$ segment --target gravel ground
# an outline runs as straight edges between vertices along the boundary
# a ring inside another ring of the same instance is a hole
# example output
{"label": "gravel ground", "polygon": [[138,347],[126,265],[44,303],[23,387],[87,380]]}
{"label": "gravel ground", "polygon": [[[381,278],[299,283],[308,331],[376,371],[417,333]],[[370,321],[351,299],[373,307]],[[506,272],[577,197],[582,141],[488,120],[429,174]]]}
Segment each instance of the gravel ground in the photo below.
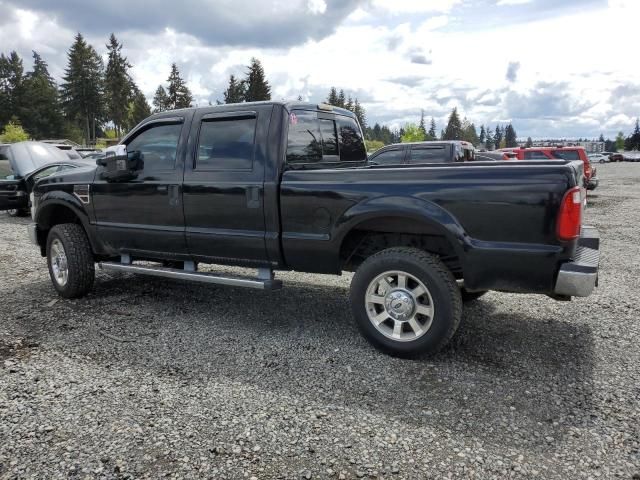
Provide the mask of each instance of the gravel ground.
{"label": "gravel ground", "polygon": [[601,185],[591,197],[587,220],[601,231],[601,285],[590,298],[558,303],[544,296],[489,294],[465,309],[463,326],[451,346],[433,359],[408,361],[385,356],[368,346],[351,320],[347,294],[350,276],[330,277],[292,273],[282,274],[286,288],[274,294],[130,276],[98,276],[94,293],[82,300],[59,299],[51,287],[44,261],[26,239],[27,220],[0,215],[0,478],[214,478],[218,479],[325,478],[640,478],[640,325],[640,163],[598,165]]}

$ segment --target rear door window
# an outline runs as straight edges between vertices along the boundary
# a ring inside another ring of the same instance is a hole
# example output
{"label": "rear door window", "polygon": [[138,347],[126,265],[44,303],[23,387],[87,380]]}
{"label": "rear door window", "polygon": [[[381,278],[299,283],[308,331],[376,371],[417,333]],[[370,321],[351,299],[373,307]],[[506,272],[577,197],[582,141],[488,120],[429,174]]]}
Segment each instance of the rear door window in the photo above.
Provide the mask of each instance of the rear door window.
{"label": "rear door window", "polygon": [[257,120],[255,116],[250,118],[235,119],[231,118],[225,119],[205,120],[201,125],[198,143],[198,154],[195,169],[200,170],[253,170],[253,158],[254,140]]}
{"label": "rear door window", "polygon": [[432,147],[412,147],[410,157],[409,163],[413,164],[426,163],[443,163],[448,161],[444,146],[434,146]]}
{"label": "rear door window", "polygon": [[385,165],[402,164],[404,157],[404,149],[394,149],[385,151],[371,157],[370,161],[374,164],[381,165]]}

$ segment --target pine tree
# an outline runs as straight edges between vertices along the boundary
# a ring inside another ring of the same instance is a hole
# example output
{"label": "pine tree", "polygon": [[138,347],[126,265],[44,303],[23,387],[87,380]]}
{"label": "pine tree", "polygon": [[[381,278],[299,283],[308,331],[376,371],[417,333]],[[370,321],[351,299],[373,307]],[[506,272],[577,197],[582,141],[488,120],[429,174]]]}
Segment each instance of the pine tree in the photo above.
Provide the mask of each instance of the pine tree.
{"label": "pine tree", "polygon": [[162,112],[167,110],[170,108],[168,95],[167,95],[166,91],[162,85],[159,85],[154,95],[153,102],[154,107],[154,112]]}
{"label": "pine tree", "polygon": [[167,80],[168,84],[168,87],[166,91],[168,99],[168,109],[172,110],[173,109],[187,108],[191,106],[193,98],[191,93],[187,86],[185,81],[181,77],[177,66],[174,62],[171,67],[171,71]]}
{"label": "pine tree", "polygon": [[598,141],[604,143],[605,141],[605,139],[602,133],[601,133]]}
{"label": "pine tree", "polygon": [[457,111],[457,107],[454,107],[449,117],[447,126],[444,132],[443,140],[458,140],[462,139],[462,125]]}
{"label": "pine tree", "polygon": [[510,148],[514,148],[518,146],[517,139],[517,135],[515,130],[511,123],[510,123],[506,126],[505,131],[504,138],[506,146],[506,147]]}
{"label": "pine tree", "polygon": [[97,128],[102,119],[104,110],[103,97],[104,90],[103,79],[104,66],[101,58],[93,47],[86,42],[82,35],[78,33],[68,53],[68,63],[61,87],[61,93],[63,108],[68,119],[73,122],[77,122],[84,130],[84,139],[86,144],[91,144],[95,142]]}
{"label": "pine tree", "polygon": [[223,94],[224,98],[224,103],[240,103],[244,101],[245,97],[245,83],[242,81],[236,79],[234,75],[230,75],[229,82],[227,89]]}
{"label": "pine tree", "polygon": [[114,34],[112,33],[107,44],[108,58],[107,66],[105,72],[104,87],[107,119],[113,122],[117,137],[121,135],[127,113],[127,109],[133,93],[132,80],[128,72],[131,65],[121,52],[122,48],[122,44],[118,42]]}
{"label": "pine tree", "polygon": [[503,139],[503,131],[501,126],[497,124],[495,131],[494,137],[494,141],[495,149],[497,149],[501,148],[501,144]]}
{"label": "pine tree", "polygon": [[640,119],[637,118],[636,121],[634,131],[630,138],[629,146],[628,150],[640,150]]}
{"label": "pine tree", "polygon": [[478,145],[480,143],[475,125],[471,123],[465,118],[462,124],[462,139],[469,142],[474,145]]}
{"label": "pine tree", "polygon": [[252,58],[250,66],[248,68],[246,81],[246,90],[245,99],[247,102],[258,101],[265,101],[271,99],[271,88],[265,76],[264,70],[260,61],[256,58]]}
{"label": "pine tree", "polygon": [[125,129],[129,130],[136,126],[141,121],[148,117],[152,112],[145,96],[138,88],[135,84],[132,84],[132,97],[128,104],[123,126]]}
{"label": "pine tree", "polygon": [[22,124],[34,139],[54,138],[62,136],[64,121],[56,84],[49,73],[47,64],[37,52],[33,51],[34,66],[32,71],[27,73],[24,80],[24,99],[18,114]]}
{"label": "pine tree", "polygon": [[487,125],[486,132],[486,138],[485,143],[487,150],[491,151],[495,148],[495,144],[492,132],[490,127],[488,126]]}
{"label": "pine tree", "polygon": [[335,106],[338,106],[338,102],[339,102],[337,90],[335,87],[331,87],[330,92],[327,98],[327,104]]}
{"label": "pine tree", "polygon": [[354,112],[354,103],[352,98],[350,94],[347,101],[345,104],[345,108],[350,111],[353,112]]}
{"label": "pine tree", "polygon": [[338,95],[338,99],[337,104],[338,107],[345,108],[346,104],[346,102],[344,90],[341,89]]}
{"label": "pine tree", "polygon": [[421,131],[422,132],[425,139],[427,138],[427,133],[425,119],[424,111],[425,110],[421,109],[421,115],[420,122],[418,127]]}
{"label": "pine tree", "polygon": [[486,140],[486,133],[484,125],[481,125],[480,131],[479,140],[480,145],[484,145]]}
{"label": "pine tree", "polygon": [[366,129],[366,116],[364,107],[361,105],[356,96],[355,101],[355,102],[353,106],[353,111],[362,129]]}
{"label": "pine tree", "polygon": [[14,50],[7,56],[0,54],[0,128],[12,119],[11,118],[17,114],[22,107],[24,99],[24,71],[22,59]]}
{"label": "pine tree", "polygon": [[525,148],[532,148],[533,146],[533,141],[531,137],[528,137],[525,146]]}
{"label": "pine tree", "polygon": [[428,140],[434,141],[437,140],[436,125],[435,121],[433,117],[431,117],[430,128],[428,132],[427,131],[427,136]]}

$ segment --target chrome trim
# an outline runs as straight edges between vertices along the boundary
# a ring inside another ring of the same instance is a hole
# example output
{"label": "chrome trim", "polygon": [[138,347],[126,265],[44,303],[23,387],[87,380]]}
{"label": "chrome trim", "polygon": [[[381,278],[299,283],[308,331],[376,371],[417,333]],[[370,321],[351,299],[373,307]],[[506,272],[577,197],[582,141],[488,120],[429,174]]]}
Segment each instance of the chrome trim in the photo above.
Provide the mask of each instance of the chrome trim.
{"label": "chrome trim", "polygon": [[598,281],[599,257],[599,233],[594,227],[584,227],[581,233],[576,250],[573,261],[563,264],[560,269],[557,278],[554,293],[558,295],[584,297],[589,296],[597,285]]}
{"label": "chrome trim", "polygon": [[199,272],[161,267],[156,267],[110,262],[100,262],[98,265],[100,269],[105,270],[125,272],[155,276],[175,279],[208,283],[242,287],[266,290],[274,290],[282,287],[282,282],[274,279],[266,279],[258,278],[254,279],[231,276],[223,276],[210,273]]}
{"label": "chrome trim", "polygon": [[39,246],[37,232],[37,224],[33,223],[31,223],[27,225],[27,229],[30,242],[35,245]]}

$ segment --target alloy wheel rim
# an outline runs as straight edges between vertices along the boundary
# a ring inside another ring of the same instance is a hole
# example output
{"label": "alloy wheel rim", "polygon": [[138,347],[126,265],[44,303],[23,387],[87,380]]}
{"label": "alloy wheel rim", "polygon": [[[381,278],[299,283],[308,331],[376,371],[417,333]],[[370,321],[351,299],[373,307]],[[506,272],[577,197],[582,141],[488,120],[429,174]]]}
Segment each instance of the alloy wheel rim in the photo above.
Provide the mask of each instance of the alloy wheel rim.
{"label": "alloy wheel rim", "polygon": [[365,295],[365,306],[368,317],[374,327],[386,337],[395,341],[404,342],[414,341],[426,334],[432,324],[435,310],[432,296],[423,282],[413,275],[402,271],[388,271],[379,275],[370,282]]}
{"label": "alloy wheel rim", "polygon": [[68,266],[67,257],[63,246],[59,239],[54,239],[51,245],[50,263],[54,279],[58,285],[65,286],[68,280]]}

